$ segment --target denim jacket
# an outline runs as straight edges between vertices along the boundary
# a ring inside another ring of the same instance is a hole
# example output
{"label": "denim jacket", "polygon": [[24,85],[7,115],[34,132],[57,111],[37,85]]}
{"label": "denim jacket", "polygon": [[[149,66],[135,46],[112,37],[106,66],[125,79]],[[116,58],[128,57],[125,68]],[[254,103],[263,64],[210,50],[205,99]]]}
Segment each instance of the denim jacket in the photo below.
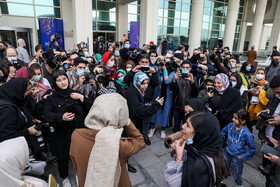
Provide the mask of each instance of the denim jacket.
{"label": "denim jacket", "polygon": [[[226,153],[227,152],[231,155],[237,157],[237,156],[241,156],[244,161],[251,160],[254,155],[256,149],[254,141],[254,137],[253,135],[246,126],[242,128],[237,131],[235,126],[232,122],[222,129],[222,134],[227,140],[226,139],[227,146],[225,149]],[[247,153],[245,147],[247,144],[248,148]]]}

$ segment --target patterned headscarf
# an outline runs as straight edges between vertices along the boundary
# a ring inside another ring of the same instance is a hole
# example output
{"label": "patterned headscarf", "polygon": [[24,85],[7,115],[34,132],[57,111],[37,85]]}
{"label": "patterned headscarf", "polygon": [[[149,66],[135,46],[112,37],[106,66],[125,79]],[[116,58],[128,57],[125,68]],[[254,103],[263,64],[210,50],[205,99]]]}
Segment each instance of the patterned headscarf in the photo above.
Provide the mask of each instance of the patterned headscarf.
{"label": "patterned headscarf", "polygon": [[219,94],[223,95],[224,91],[228,88],[230,83],[229,80],[228,76],[226,74],[220,73],[218,74],[214,77],[220,79],[222,83],[224,88],[220,91],[219,90]]}
{"label": "patterned headscarf", "polygon": [[140,86],[143,81],[147,79],[149,80],[149,78],[145,73],[141,72],[137,72],[134,77],[133,84],[137,89],[142,96],[144,96],[144,92],[140,90]]}

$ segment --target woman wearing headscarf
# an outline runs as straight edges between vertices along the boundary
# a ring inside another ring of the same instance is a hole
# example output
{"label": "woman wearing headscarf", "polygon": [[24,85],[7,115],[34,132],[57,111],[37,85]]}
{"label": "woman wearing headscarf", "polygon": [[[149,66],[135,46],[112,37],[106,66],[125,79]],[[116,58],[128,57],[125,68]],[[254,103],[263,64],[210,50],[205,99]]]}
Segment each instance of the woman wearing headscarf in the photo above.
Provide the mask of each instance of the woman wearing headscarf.
{"label": "woman wearing headscarf", "polygon": [[251,76],[250,74],[251,70],[251,66],[249,62],[247,61],[248,62],[244,62],[241,67],[240,70],[239,74],[240,72],[240,74],[244,74],[249,81]]}
{"label": "woman wearing headscarf", "polygon": [[242,100],[239,91],[231,87],[230,88],[230,84],[228,76],[222,73],[220,73],[215,76],[214,86],[215,88],[213,97],[211,97],[210,101],[210,105],[209,105],[212,111],[212,113],[216,115],[219,120],[220,125],[221,129],[231,122],[233,117],[233,113],[239,109],[242,108]]}
{"label": "woman wearing headscarf", "polygon": [[128,88],[129,84],[128,86],[125,82],[124,84],[124,78],[126,75],[127,74],[125,70],[121,69],[119,71],[118,69],[116,76],[117,76],[117,80],[115,81],[115,85],[117,92],[118,93],[123,96],[124,96],[125,92]]}
{"label": "woman wearing headscarf", "polygon": [[168,163],[164,172],[165,187],[212,187],[219,185],[225,173],[225,164],[221,154],[221,151],[223,143],[222,135],[220,133],[220,129],[218,120],[213,114],[205,112],[192,112],[184,125],[183,123],[182,130],[183,134],[181,139],[174,142],[171,146],[175,150],[176,154],[174,157],[174,161]]}
{"label": "woman wearing headscarf", "polygon": [[127,73],[131,71],[135,66],[134,62],[131,60],[127,60],[124,65],[124,68]]}
{"label": "woman wearing headscarf", "polygon": [[102,57],[103,66],[105,66],[108,70],[108,71],[112,76],[109,77],[110,80],[116,80],[116,73],[117,71],[115,67],[113,67],[115,64],[115,55],[111,52],[107,52],[103,54]]}
{"label": "woman wearing headscarf", "polygon": [[232,87],[233,88],[239,91],[242,99],[242,104],[245,109],[248,109],[249,105],[248,90],[248,88],[244,85],[242,83],[242,79],[240,75],[236,72],[230,75],[230,83]]}
{"label": "woman wearing headscarf", "polygon": [[28,146],[26,141],[24,137],[20,136],[22,137],[19,137],[7,140],[0,143],[0,176],[1,186],[10,187],[34,186],[39,187],[48,187],[48,185],[45,181],[29,176],[23,176],[22,174],[26,166],[29,154]]}
{"label": "woman wearing headscarf", "polygon": [[144,95],[149,83],[149,79],[147,75],[143,72],[139,72],[135,74],[133,81],[133,85],[131,85],[128,89],[125,94],[125,98],[126,98],[129,110],[129,118],[130,118],[137,128],[139,130],[142,132],[143,128],[143,119],[151,117],[152,115],[158,111],[163,104],[164,99],[162,98],[158,98],[150,104],[149,105],[145,105],[144,100]]}
{"label": "woman wearing headscarf", "polygon": [[32,85],[27,79],[23,78],[16,78],[11,80],[7,83],[0,87],[0,119],[1,123],[0,128],[0,142],[4,141],[8,139],[15,138],[21,136],[29,137],[29,135],[34,135],[38,133],[34,128],[36,126],[32,124],[32,120],[30,120],[30,113],[25,105],[26,100],[26,96],[30,93]]}
{"label": "woman wearing headscarf", "polygon": [[[191,98],[186,104],[184,110],[186,115],[190,113],[191,112],[197,111],[206,112],[210,112],[206,107],[204,103],[200,102],[202,101],[196,98]],[[165,147],[168,148],[170,147],[172,143],[176,140],[178,140],[182,138],[182,130],[180,131],[175,133],[168,136],[164,141]]]}
{"label": "woman wearing headscarf", "polygon": [[[112,93],[100,96],[96,99],[85,120],[85,125],[90,129],[78,129],[74,131],[71,142],[70,155],[74,165],[77,174],[80,187],[87,186],[124,186],[129,187],[131,184],[126,167],[126,165],[128,158],[145,147],[144,138],[129,119],[128,107],[125,99],[117,93]],[[124,129],[128,137],[120,137]]]}
{"label": "woman wearing headscarf", "polygon": [[44,78],[42,69],[40,65],[36,62],[34,63],[29,63],[29,67],[34,70],[35,74],[34,83],[37,84],[35,91],[32,93],[37,92],[38,92],[35,97],[37,102],[39,102],[42,98],[42,97],[47,90],[51,89],[51,86],[49,82],[46,78]]}
{"label": "woman wearing headscarf", "polygon": [[58,162],[58,168],[60,176],[63,180],[63,186],[71,185],[68,178],[68,168],[69,152],[72,132],[77,128],[85,128],[84,124],[84,120],[92,104],[92,102],[86,97],[76,91],[69,88],[69,81],[66,73],[62,70],[58,70],[53,72],[53,76],[55,91],[52,95],[47,98],[43,112],[43,119],[47,122],[54,128],[54,132],[51,135],[51,145],[53,149]]}

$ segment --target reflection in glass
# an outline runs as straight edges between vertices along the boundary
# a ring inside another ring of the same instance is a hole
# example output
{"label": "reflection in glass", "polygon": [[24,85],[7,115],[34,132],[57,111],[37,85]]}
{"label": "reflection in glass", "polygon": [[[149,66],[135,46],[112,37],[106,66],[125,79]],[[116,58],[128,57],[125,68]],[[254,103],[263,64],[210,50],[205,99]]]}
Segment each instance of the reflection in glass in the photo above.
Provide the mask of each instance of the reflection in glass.
{"label": "reflection in glass", "polygon": [[97,10],[110,11],[115,11],[116,9],[116,3],[105,2],[99,1],[97,3]]}
{"label": "reflection in glass", "polygon": [[114,22],[99,22],[97,23],[98,25],[98,30],[111,31],[116,31],[116,23]]}
{"label": "reflection in glass", "polygon": [[49,7],[39,6],[35,6],[36,16],[39,17],[51,17],[60,18],[60,10],[59,8]]}
{"label": "reflection in glass", "polygon": [[33,5],[26,5],[22,4],[8,3],[0,2],[0,5],[2,14],[14,15],[25,16],[34,16],[34,12]]}
{"label": "reflection in glass", "polygon": [[116,13],[114,12],[105,12],[97,11],[97,20],[102,21],[106,21],[115,22],[116,20]]}

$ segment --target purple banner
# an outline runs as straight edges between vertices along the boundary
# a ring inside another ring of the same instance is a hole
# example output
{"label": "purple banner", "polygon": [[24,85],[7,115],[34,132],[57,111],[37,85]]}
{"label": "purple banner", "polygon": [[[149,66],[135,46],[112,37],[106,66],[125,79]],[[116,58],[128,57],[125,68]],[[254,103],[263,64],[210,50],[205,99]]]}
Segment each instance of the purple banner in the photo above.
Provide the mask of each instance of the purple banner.
{"label": "purple banner", "polygon": [[136,22],[132,21],[130,23],[130,34],[131,48],[139,48],[139,44],[140,30],[140,22]]}

